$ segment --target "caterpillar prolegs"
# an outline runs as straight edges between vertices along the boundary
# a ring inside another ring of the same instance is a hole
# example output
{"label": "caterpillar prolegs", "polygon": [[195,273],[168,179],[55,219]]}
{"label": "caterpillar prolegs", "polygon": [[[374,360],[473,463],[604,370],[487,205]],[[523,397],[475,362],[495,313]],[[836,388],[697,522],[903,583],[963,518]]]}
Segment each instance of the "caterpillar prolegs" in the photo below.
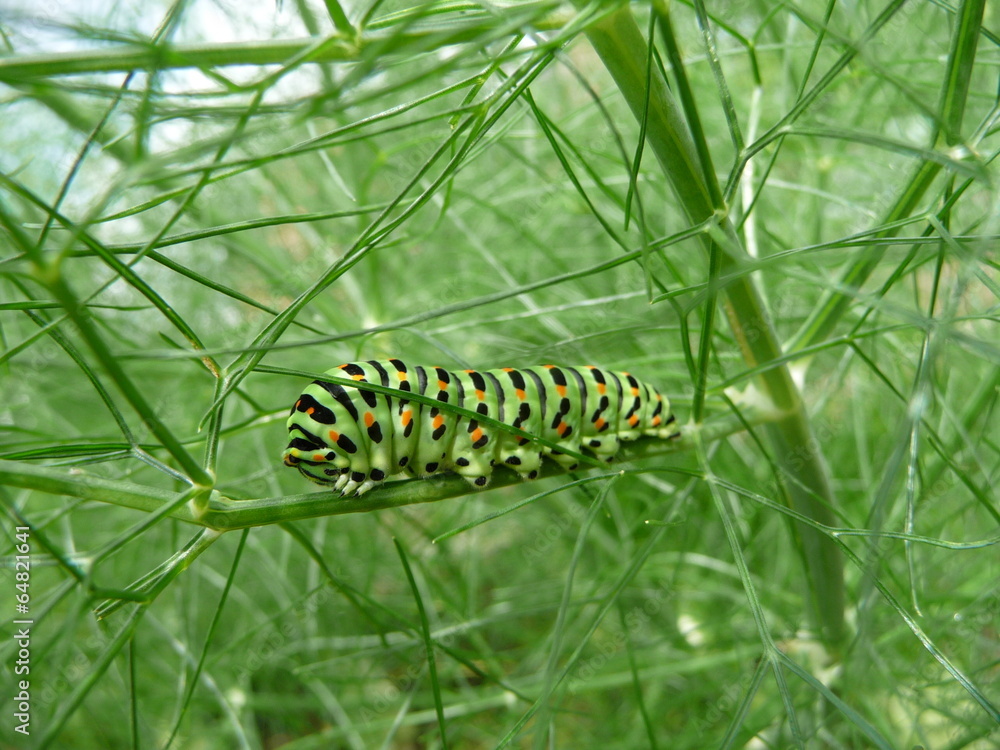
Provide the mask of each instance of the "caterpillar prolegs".
{"label": "caterpillar prolegs", "polygon": [[[494,465],[504,464],[526,479],[536,478],[544,455],[572,470],[578,461],[565,453],[436,406],[319,380],[308,385],[295,403],[288,419],[289,442],[283,460],[314,482],[331,485],[343,495],[361,495],[394,474],[424,477],[444,472],[457,472],[477,488],[487,487]],[[667,438],[676,436],[668,400],[652,387],[625,372],[614,372],[591,366],[561,367],[550,365],[480,371],[450,371],[437,367],[408,365],[397,359],[342,364],[326,374],[419,394],[513,426],[571,452],[586,452],[610,462],[622,443],[647,435]]]}

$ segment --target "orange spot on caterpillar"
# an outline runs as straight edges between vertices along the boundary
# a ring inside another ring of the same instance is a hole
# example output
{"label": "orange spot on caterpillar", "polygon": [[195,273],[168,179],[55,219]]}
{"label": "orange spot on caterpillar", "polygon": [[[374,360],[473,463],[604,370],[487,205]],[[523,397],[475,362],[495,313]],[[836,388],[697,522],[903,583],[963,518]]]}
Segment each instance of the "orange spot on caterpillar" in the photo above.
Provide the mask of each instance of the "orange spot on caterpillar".
{"label": "orange spot on caterpillar", "polygon": [[634,415],[628,419],[628,424],[629,422],[630,426],[634,427],[638,424],[639,420],[638,416]]}
{"label": "orange spot on caterpillar", "polygon": [[408,377],[408,373],[406,372],[399,372],[398,374],[397,372],[398,379],[401,381],[407,381]]}
{"label": "orange spot on caterpillar", "polygon": [[502,371],[507,372],[513,372],[515,368],[511,368],[507,367],[509,368],[502,368]]}
{"label": "orange spot on caterpillar", "polygon": [[436,429],[440,428],[444,424],[444,419],[442,415],[439,415],[434,418],[432,422],[432,426]]}
{"label": "orange spot on caterpillar", "polygon": [[557,429],[558,432],[561,437],[565,435],[569,430],[569,426],[563,421],[561,421]]}
{"label": "orange spot on caterpillar", "polygon": [[564,385],[556,385],[556,390],[559,395],[563,397],[566,395],[566,386]]}
{"label": "orange spot on caterpillar", "polygon": [[338,366],[338,369],[345,369],[350,365],[346,364],[341,364],[343,365]]}
{"label": "orange spot on caterpillar", "polygon": [[408,426],[412,420],[412,410],[408,409],[401,414],[401,423],[403,427]]}
{"label": "orange spot on caterpillar", "polygon": [[654,427],[658,426],[661,422],[662,421],[660,416],[657,416],[652,419],[651,425]]}
{"label": "orange spot on caterpillar", "polygon": [[631,390],[632,396],[638,396],[639,394],[639,389],[636,387],[631,388]]}
{"label": "orange spot on caterpillar", "polygon": [[374,415],[370,412],[366,412],[364,416],[364,422],[366,427],[371,427],[375,420]]}
{"label": "orange spot on caterpillar", "polygon": [[439,389],[443,391],[447,390],[448,384],[444,381],[439,379],[438,384]]}
{"label": "orange spot on caterpillar", "polygon": [[340,434],[334,430],[330,430],[329,435],[331,442],[335,443],[339,440]]}
{"label": "orange spot on caterpillar", "polygon": [[481,428],[478,428],[471,433],[471,438],[473,442],[479,441],[482,437],[483,433]]}
{"label": "orange spot on caterpillar", "polygon": [[516,397],[520,400],[524,400],[526,399],[526,395],[524,390],[522,389],[516,389],[515,392]]}
{"label": "orange spot on caterpillar", "polygon": [[486,399],[485,398],[485,391],[481,390],[476,390],[475,393],[477,397],[477,399],[481,401]]}
{"label": "orange spot on caterpillar", "polygon": [[353,379],[357,381],[361,381],[365,380],[364,375],[360,374],[356,375],[353,375],[352,378]]}
{"label": "orange spot on caterpillar", "polygon": [[555,365],[547,364],[542,366],[545,368],[548,369],[554,369],[555,367]]}
{"label": "orange spot on caterpillar", "polygon": [[603,428],[606,423],[606,421],[603,417],[599,417],[595,422],[595,427],[599,430]]}
{"label": "orange spot on caterpillar", "polygon": [[313,455],[313,460],[317,462],[321,462],[325,460],[325,456],[321,453],[317,453]]}
{"label": "orange spot on caterpillar", "polygon": [[604,395],[606,391],[606,384],[604,383],[597,383],[596,385],[597,391],[599,394]]}
{"label": "orange spot on caterpillar", "polygon": [[314,407],[309,407],[306,411],[305,413],[309,415],[311,415],[314,413],[315,409]]}

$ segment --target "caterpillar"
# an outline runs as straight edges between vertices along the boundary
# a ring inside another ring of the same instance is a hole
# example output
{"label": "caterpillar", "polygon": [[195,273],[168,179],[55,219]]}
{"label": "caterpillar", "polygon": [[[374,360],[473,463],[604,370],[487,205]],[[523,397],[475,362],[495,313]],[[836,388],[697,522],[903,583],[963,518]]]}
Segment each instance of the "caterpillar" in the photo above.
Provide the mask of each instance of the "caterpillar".
{"label": "caterpillar", "polygon": [[[571,470],[577,467],[577,458],[440,407],[319,380],[308,384],[293,406],[286,424],[290,439],[282,460],[312,481],[331,485],[344,496],[362,495],[394,474],[425,477],[444,472],[456,472],[477,488],[487,487],[494,465],[503,463],[526,479],[536,478],[545,455]],[[543,366],[455,372],[432,366],[410,366],[397,359],[342,364],[325,373],[422,395],[516,427],[571,452],[586,451],[601,460],[612,461],[622,442],[649,435],[665,438],[676,437],[668,400],[652,387],[625,372],[613,372],[592,366],[574,367]]]}

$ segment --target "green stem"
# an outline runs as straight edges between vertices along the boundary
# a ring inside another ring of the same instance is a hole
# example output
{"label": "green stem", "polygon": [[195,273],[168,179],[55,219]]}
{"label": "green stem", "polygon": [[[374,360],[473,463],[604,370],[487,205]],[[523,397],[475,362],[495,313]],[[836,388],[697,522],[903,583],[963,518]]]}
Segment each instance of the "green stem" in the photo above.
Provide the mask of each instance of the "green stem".
{"label": "green stem", "polygon": [[15,82],[57,75],[120,72],[139,70],[193,68],[210,68],[228,65],[256,65],[281,64],[306,52],[313,63],[355,59],[357,52],[353,45],[338,37],[331,37],[317,44],[317,40],[312,38],[244,43],[169,45],[153,46],[127,45],[91,50],[0,58],[0,80]]}
{"label": "green stem", "polygon": [[[826,340],[855,298],[841,291],[833,291],[828,293],[816,307],[789,345],[789,349],[797,352]],[[943,165],[937,162],[925,161],[919,167],[907,187],[884,217],[882,223],[892,225],[910,216],[923,198],[927,190],[940,172]],[[858,289],[879,264],[889,244],[880,246],[874,245],[867,249],[866,253],[847,270],[836,285],[838,289]],[[886,239],[898,235],[904,225],[900,224],[878,232],[875,238]]]}
{"label": "green stem", "polygon": [[[712,196],[720,193],[709,185],[716,177],[703,171],[693,137],[663,79],[655,69],[648,79],[645,63],[647,45],[628,7],[624,7],[595,23],[588,31],[588,38],[611,74],[636,117],[641,120],[646,107],[647,85],[651,88],[647,114],[647,139],[685,212],[693,223],[702,222],[716,213]],[[824,462],[803,404],[786,365],[766,369],[760,376],[761,385],[782,417],[765,429],[772,445],[788,503],[795,510],[823,525],[834,525],[833,498]],[[727,315],[747,365],[754,368],[782,358],[782,351],[758,290],[748,273],[739,273],[745,264],[741,243],[728,218],[719,217],[719,227],[724,235],[724,251],[719,253],[721,275],[731,274],[735,278],[725,285]],[[812,527],[796,527],[812,598],[812,618],[816,629],[831,646],[841,643],[844,637],[843,561],[838,547]],[[702,244],[710,251],[713,243],[706,235]]]}
{"label": "green stem", "polygon": [[[958,12],[958,25],[954,34],[940,98],[937,126],[933,139],[936,145],[953,145],[959,141],[970,82],[986,0],[964,0]],[[799,350],[820,342],[828,336],[855,298],[840,291],[831,291],[808,319],[791,344],[790,349]],[[942,163],[926,160],[919,165],[905,189],[881,221],[882,225],[892,225],[910,216],[919,204],[942,168]],[[887,245],[875,247],[848,268],[837,285],[838,289],[859,289],[882,260]],[[890,238],[896,236],[902,229],[902,223],[877,233],[876,238]]]}
{"label": "green stem", "polygon": [[[27,462],[0,460],[0,486],[9,486],[25,488],[47,493],[118,505],[152,513],[177,500],[179,493],[120,480],[108,479],[50,466],[42,466]],[[181,506],[169,515],[174,518],[194,523],[194,517],[186,506]]]}
{"label": "green stem", "polygon": [[[483,45],[483,35],[492,33],[498,23],[494,13],[484,13],[460,25],[444,24],[415,29],[393,24],[382,29],[367,29],[361,37],[354,34],[334,34],[324,38],[305,38],[251,42],[200,44],[121,45],[83,51],[0,57],[0,81],[12,84],[63,75],[191,68],[207,69],[224,66],[243,65],[255,66],[358,61],[368,46],[375,50],[390,44],[394,56],[414,50],[426,50],[429,44],[439,48],[470,42]],[[566,19],[542,6],[522,8],[507,8],[505,29],[528,23],[537,30],[562,29]]]}
{"label": "green stem", "polygon": [[[442,474],[426,479],[389,482],[372,490],[362,497],[339,498],[329,489],[312,493],[245,500],[230,499],[214,491],[203,513],[197,514],[189,502],[179,506],[168,515],[178,520],[221,530],[229,530],[341,514],[367,512],[476,494],[467,481],[455,474]],[[118,480],[108,479],[52,466],[41,466],[27,462],[0,460],[0,486],[10,486],[112,504],[151,513],[179,500],[179,493]],[[667,441],[657,438],[645,438],[625,444],[619,455],[622,463],[654,456],[676,455],[678,463],[692,450],[695,431],[701,431],[701,440],[708,443],[746,430],[746,422],[730,416],[714,424],[697,428],[686,428],[681,438]],[[496,467],[491,478],[491,489],[524,483],[516,473],[504,467]],[[566,469],[546,459],[540,472],[541,477],[565,475]],[[775,418],[773,414],[755,414],[757,422]],[[617,463],[608,470],[615,472],[627,470]]]}
{"label": "green stem", "polygon": [[77,298],[61,274],[61,267],[58,261],[50,262],[45,259],[40,248],[21,228],[19,223],[0,204],[0,223],[6,228],[16,244],[32,261],[34,275],[39,282],[46,286],[65,311],[113,381],[163,447],[173,456],[193,483],[207,488],[213,484],[213,477],[196,462],[157,415],[141,392],[127,375],[90,318],[90,313]]}

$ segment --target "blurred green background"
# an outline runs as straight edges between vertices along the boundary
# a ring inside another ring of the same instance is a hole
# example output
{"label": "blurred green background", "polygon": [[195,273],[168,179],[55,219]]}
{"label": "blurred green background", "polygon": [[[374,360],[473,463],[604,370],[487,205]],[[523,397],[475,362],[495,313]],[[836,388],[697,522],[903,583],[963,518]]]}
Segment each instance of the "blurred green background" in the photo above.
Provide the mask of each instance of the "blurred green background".
{"label": "blurred green background", "polygon": [[[999,748],[1000,505],[993,487],[1000,467],[997,226],[998,8],[974,2],[672,3],[670,30],[648,4],[231,2],[51,3],[5,7],[0,65],[0,499],[6,512],[2,619],[14,616],[16,526],[31,526],[32,736],[22,737],[5,707],[1,734],[8,747],[101,748],[769,748]],[[391,357],[456,369],[567,363],[629,370],[669,395],[687,438],[681,451],[626,464],[627,474],[584,472],[421,504],[399,488],[399,508],[286,522],[265,507],[250,531],[210,532],[179,518],[207,501],[338,504],[280,463],[288,407],[309,374],[349,361]],[[666,81],[679,102],[689,85],[699,116],[683,129],[710,154],[730,224],[701,224],[689,214],[690,187],[655,158],[656,116],[642,125],[592,44],[611,18],[655,39],[655,56],[626,46],[618,62]],[[798,386],[811,438],[775,442],[783,427],[759,375],[787,367]],[[807,488],[825,514],[794,520],[785,503],[806,464],[827,472],[833,502]],[[755,317],[726,297],[735,278],[757,287],[767,316]],[[801,544],[808,527],[846,561],[823,569]],[[789,355],[757,363],[740,348],[770,334]],[[839,589],[833,622],[816,622],[817,583]],[[13,698],[15,646],[1,644],[5,706]],[[436,543],[431,540],[540,494],[545,497]],[[731,435],[698,437],[700,424],[723,424]],[[672,64],[668,40],[677,42],[684,75]],[[833,292],[845,306],[822,319]],[[128,493],[151,498],[143,513]]]}

